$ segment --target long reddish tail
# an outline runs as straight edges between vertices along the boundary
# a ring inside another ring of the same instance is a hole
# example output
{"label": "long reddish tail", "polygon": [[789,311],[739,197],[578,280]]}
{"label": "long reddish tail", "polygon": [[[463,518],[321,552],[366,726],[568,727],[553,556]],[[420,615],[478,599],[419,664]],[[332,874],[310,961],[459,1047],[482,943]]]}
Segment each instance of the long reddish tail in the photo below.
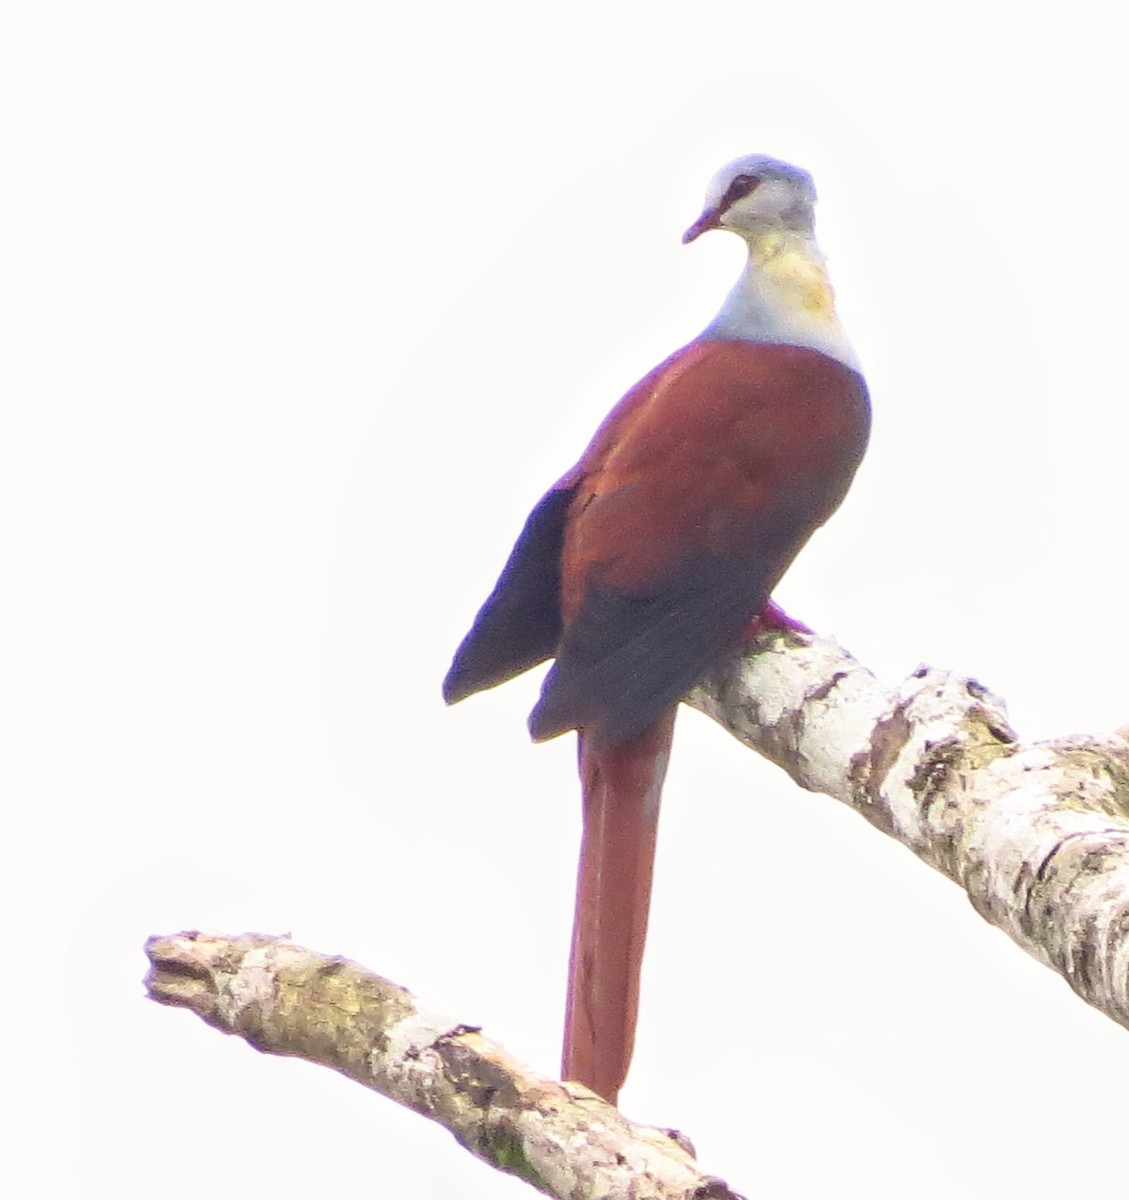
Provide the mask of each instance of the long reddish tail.
{"label": "long reddish tail", "polygon": [[675,713],[673,709],[652,728],[615,747],[595,748],[587,743],[582,729],[579,734],[579,761],[583,798],[583,829],[569,975],[562,1070],[563,1078],[582,1082],[614,1104],[627,1073],[632,1055],[638,1005],[639,983],[649,908],[661,790],[669,756]]}

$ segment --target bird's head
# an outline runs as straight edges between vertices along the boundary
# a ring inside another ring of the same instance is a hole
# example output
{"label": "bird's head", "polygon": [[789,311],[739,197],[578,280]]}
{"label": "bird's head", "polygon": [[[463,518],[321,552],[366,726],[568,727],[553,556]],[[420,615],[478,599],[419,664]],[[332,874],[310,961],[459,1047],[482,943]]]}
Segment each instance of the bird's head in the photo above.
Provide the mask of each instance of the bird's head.
{"label": "bird's head", "polygon": [[748,240],[773,231],[788,230],[811,232],[816,194],[811,176],[804,170],[765,155],[748,155],[729,163],[718,171],[708,187],[703,212],[682,237],[686,244],[710,229],[726,229],[739,234]]}

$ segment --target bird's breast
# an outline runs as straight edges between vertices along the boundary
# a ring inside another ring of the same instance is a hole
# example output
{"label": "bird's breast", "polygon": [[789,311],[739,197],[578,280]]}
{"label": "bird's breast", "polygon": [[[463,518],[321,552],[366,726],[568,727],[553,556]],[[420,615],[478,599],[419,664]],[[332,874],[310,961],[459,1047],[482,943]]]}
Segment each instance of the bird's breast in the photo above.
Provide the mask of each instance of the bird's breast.
{"label": "bird's breast", "polygon": [[855,372],[821,353],[800,347],[719,340],[698,340],[675,354],[628,393],[603,424],[574,471],[579,482],[567,517],[562,558],[562,614],[566,621],[580,606],[588,580],[597,575],[603,585],[630,594],[653,594],[694,557],[762,552],[756,523],[769,524],[780,511],[802,510],[814,529],[840,502],[865,445],[868,420],[865,386]]}

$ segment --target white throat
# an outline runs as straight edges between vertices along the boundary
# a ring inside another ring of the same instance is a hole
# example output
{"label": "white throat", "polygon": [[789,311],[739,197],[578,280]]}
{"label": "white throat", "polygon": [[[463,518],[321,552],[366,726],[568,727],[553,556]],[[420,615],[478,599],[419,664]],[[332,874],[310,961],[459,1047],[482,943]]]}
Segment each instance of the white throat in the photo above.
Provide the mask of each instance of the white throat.
{"label": "white throat", "polygon": [[775,230],[748,239],[749,255],[745,270],[703,336],[801,346],[817,350],[858,372],[859,362],[838,318],[824,259],[810,232],[799,230]]}

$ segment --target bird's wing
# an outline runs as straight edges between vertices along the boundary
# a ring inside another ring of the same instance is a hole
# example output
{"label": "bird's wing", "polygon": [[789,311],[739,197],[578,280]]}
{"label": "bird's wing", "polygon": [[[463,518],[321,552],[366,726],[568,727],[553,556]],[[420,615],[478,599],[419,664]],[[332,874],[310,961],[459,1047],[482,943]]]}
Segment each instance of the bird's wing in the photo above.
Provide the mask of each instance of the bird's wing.
{"label": "bird's wing", "polygon": [[631,391],[603,425],[576,469],[564,528],[560,578],[563,636],[529,725],[538,740],[581,726],[596,743],[615,743],[647,729],[726,653],[734,649],[803,543],[840,503],[862,455],[870,425],[865,385],[856,373],[818,352],[796,347],[717,340],[691,343]]}
{"label": "bird's wing", "polygon": [[531,513],[492,592],[477,615],[472,627],[458,648],[442,689],[446,703],[454,703],[473,693],[497,685],[555,655],[561,635],[559,595],[560,563],[564,524],[573,489],[564,483],[548,491]]}

